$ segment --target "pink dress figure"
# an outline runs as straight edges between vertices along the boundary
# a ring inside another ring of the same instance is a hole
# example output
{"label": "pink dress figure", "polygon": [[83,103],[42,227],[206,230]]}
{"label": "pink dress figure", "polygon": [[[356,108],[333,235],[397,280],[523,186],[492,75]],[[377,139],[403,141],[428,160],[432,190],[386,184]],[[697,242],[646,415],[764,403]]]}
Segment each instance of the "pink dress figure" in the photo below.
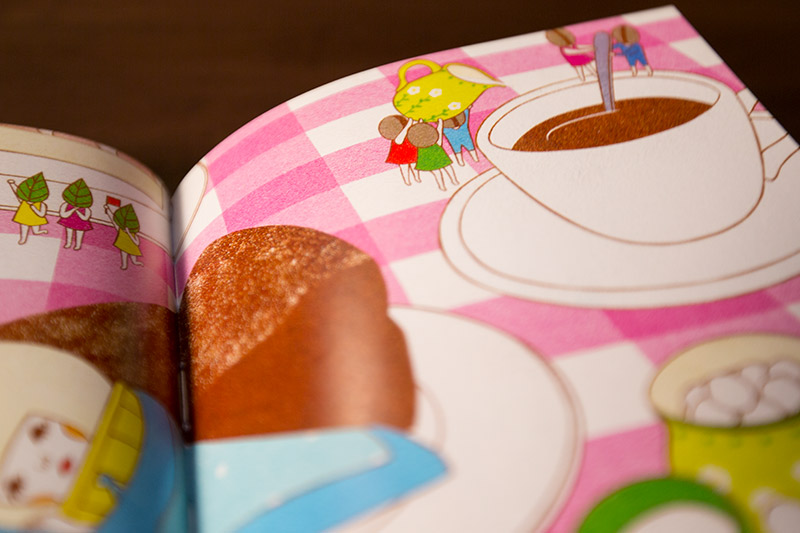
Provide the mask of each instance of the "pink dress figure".
{"label": "pink dress figure", "polygon": [[60,219],[58,223],[66,228],[66,239],[64,248],[68,248],[73,247],[73,232],[75,236],[74,245],[74,250],[80,250],[85,231],[93,229],[92,223],[90,221],[91,211],[88,207],[84,208],[76,207],[64,201],[60,207],[59,212]]}
{"label": "pink dress figure", "polygon": [[589,74],[596,75],[596,70],[593,66],[594,60],[594,47],[591,45],[577,45],[575,35],[565,28],[558,28],[549,30],[545,34],[548,41],[558,46],[562,55],[565,59],[576,71],[581,80],[585,82],[587,70]]}
{"label": "pink dress figure", "polygon": [[69,248],[73,246],[73,234],[75,238],[74,249],[79,250],[82,244],[84,233],[92,229],[90,219],[92,212],[90,208],[94,202],[91,191],[82,178],[68,185],[62,193],[63,202],[58,210],[60,218],[58,223],[66,228],[66,238],[64,248]]}

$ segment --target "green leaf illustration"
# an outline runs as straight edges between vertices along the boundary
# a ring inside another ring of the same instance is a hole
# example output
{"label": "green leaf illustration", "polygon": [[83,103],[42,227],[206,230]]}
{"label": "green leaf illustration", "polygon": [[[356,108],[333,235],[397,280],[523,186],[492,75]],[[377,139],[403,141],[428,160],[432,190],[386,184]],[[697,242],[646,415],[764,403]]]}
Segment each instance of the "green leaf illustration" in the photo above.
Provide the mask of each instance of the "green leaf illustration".
{"label": "green leaf illustration", "polygon": [[128,228],[132,233],[139,232],[139,221],[132,205],[131,204],[127,204],[120,207],[114,214],[114,222],[122,229]]}
{"label": "green leaf illustration", "polygon": [[70,184],[64,191],[62,195],[63,199],[69,204],[75,207],[84,208],[92,207],[93,202],[93,198],[90,190],[82,178]]}
{"label": "green leaf illustration", "polygon": [[21,183],[17,189],[17,196],[21,199],[28,202],[40,202],[46,200],[49,196],[49,189],[42,173],[40,172],[28,178]]}

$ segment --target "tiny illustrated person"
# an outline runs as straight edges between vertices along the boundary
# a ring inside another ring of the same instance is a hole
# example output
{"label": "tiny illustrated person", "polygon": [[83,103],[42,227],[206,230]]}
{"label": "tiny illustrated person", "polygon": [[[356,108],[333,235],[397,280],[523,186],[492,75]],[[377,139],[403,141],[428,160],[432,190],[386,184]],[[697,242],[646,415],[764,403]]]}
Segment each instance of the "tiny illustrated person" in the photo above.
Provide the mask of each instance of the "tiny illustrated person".
{"label": "tiny illustrated person", "polygon": [[73,247],[73,235],[74,237],[74,250],[80,250],[85,232],[94,229],[90,220],[92,213],[90,208],[93,203],[93,198],[90,190],[82,178],[70,184],[64,191],[62,197],[64,201],[59,208],[59,224],[65,227],[65,241],[64,248],[68,249]]}
{"label": "tiny illustrated person", "polygon": [[640,37],[638,30],[632,26],[628,25],[618,25],[612,31],[612,36],[616,43],[611,47],[615,54],[624,56],[634,76],[638,75],[637,64],[641,64],[646,70],[648,76],[653,76],[653,70],[646,58],[644,50],[639,41]]}
{"label": "tiny illustrated person", "polygon": [[469,127],[469,120],[470,108],[468,108],[455,117],[443,121],[443,133],[454,153],[457,162],[461,167],[465,164],[462,152],[466,150],[475,162],[479,161],[478,153],[473,140]]}
{"label": "tiny illustrated person", "polygon": [[140,241],[138,236],[139,228],[139,222],[132,205],[128,204],[122,206],[115,209],[113,206],[107,203],[104,207],[106,214],[118,231],[113,245],[120,250],[121,258],[121,269],[125,271],[128,267],[128,260],[136,266],[141,266],[144,264],[136,258],[143,255],[139,247]]}
{"label": "tiny illustrated person", "polygon": [[549,42],[559,47],[560,52],[564,58],[575,70],[582,81],[586,80],[587,74],[596,75],[596,67],[594,67],[594,47],[588,44],[578,45],[575,37],[573,33],[567,29],[562,27],[546,31],[545,36]]}
{"label": "tiny illustrated person", "polygon": [[385,162],[398,165],[403,181],[405,184],[410,186],[412,177],[417,183],[421,181],[419,173],[415,171],[414,166],[417,162],[418,150],[409,140],[407,136],[408,131],[413,124],[413,121],[402,115],[393,115],[383,118],[379,124],[378,129],[381,136],[386,139],[391,141],[389,153]]}
{"label": "tiny illustrated person", "polygon": [[445,151],[442,146],[443,138],[442,132],[444,123],[439,118],[437,127],[421,121],[410,127],[407,135],[411,144],[418,148],[418,155],[415,169],[419,171],[428,171],[434,174],[439,189],[446,190],[444,176],[445,172],[453,185],[459,184],[458,180],[452,167],[452,161]]}
{"label": "tiny illustrated person", "polygon": [[12,220],[20,225],[20,236],[18,244],[23,245],[27,242],[29,231],[33,231],[34,235],[46,234],[48,230],[41,228],[48,223],[46,218],[47,206],[44,202],[49,196],[49,190],[42,173],[38,173],[17,185],[14,179],[8,179],[7,182],[11,188],[20,204]]}

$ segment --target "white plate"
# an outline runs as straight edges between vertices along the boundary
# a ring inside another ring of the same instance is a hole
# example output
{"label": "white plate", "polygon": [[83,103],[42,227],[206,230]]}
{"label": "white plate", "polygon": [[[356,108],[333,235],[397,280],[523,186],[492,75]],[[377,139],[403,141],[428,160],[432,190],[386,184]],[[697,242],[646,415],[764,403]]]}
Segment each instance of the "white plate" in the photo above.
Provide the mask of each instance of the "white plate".
{"label": "white plate", "polygon": [[628,243],[608,238],[586,230],[557,215],[518,188],[495,168],[485,172],[458,189],[448,204],[440,222],[440,242],[445,255],[456,270],[473,282],[496,291],[524,298],[561,304],[594,307],[631,308],[667,306],[705,302],[733,296],[767,287],[788,279],[800,273],[800,155],[796,152],[783,166],[776,180],[766,182],[763,197],[754,212],[738,225],[720,234],[691,242],[668,245],[655,245]]}
{"label": "white plate", "polygon": [[403,331],[409,346],[416,382],[419,389],[417,421],[410,436],[435,450],[447,464],[448,471],[444,478],[384,512],[370,515],[341,529],[350,532],[409,532],[520,531],[541,530],[553,519],[571,486],[582,451],[582,425],[567,387],[548,364],[516,339],[479,322],[449,314],[412,308],[392,307],[389,314]]}

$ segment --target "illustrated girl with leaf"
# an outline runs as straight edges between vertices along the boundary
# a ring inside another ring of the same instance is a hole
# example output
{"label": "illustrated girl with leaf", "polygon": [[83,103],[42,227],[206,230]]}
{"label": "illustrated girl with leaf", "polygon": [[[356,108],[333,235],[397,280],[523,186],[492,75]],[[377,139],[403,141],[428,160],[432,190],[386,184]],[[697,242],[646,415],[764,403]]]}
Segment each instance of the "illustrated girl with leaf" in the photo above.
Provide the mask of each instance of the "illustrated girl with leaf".
{"label": "illustrated girl with leaf", "polygon": [[134,265],[141,266],[144,264],[136,258],[143,255],[139,247],[140,240],[137,234],[140,228],[138,218],[131,204],[126,204],[114,210],[108,203],[104,207],[107,215],[118,231],[114,246],[120,250],[121,256],[121,269],[125,271],[128,267],[128,257]]}
{"label": "illustrated girl with leaf", "polygon": [[58,223],[66,228],[66,239],[64,247],[68,249],[73,246],[73,233],[75,238],[74,243],[74,250],[80,250],[85,231],[93,229],[90,219],[92,213],[90,208],[94,202],[90,189],[81,178],[67,186],[62,195],[64,200],[59,209],[60,219]]}
{"label": "illustrated girl with leaf", "polygon": [[12,178],[7,181],[20,204],[12,220],[20,225],[20,237],[18,244],[22,245],[26,243],[30,229],[36,235],[46,234],[47,230],[40,227],[48,223],[46,218],[47,206],[44,202],[49,196],[49,190],[42,172],[25,179],[18,187]]}

